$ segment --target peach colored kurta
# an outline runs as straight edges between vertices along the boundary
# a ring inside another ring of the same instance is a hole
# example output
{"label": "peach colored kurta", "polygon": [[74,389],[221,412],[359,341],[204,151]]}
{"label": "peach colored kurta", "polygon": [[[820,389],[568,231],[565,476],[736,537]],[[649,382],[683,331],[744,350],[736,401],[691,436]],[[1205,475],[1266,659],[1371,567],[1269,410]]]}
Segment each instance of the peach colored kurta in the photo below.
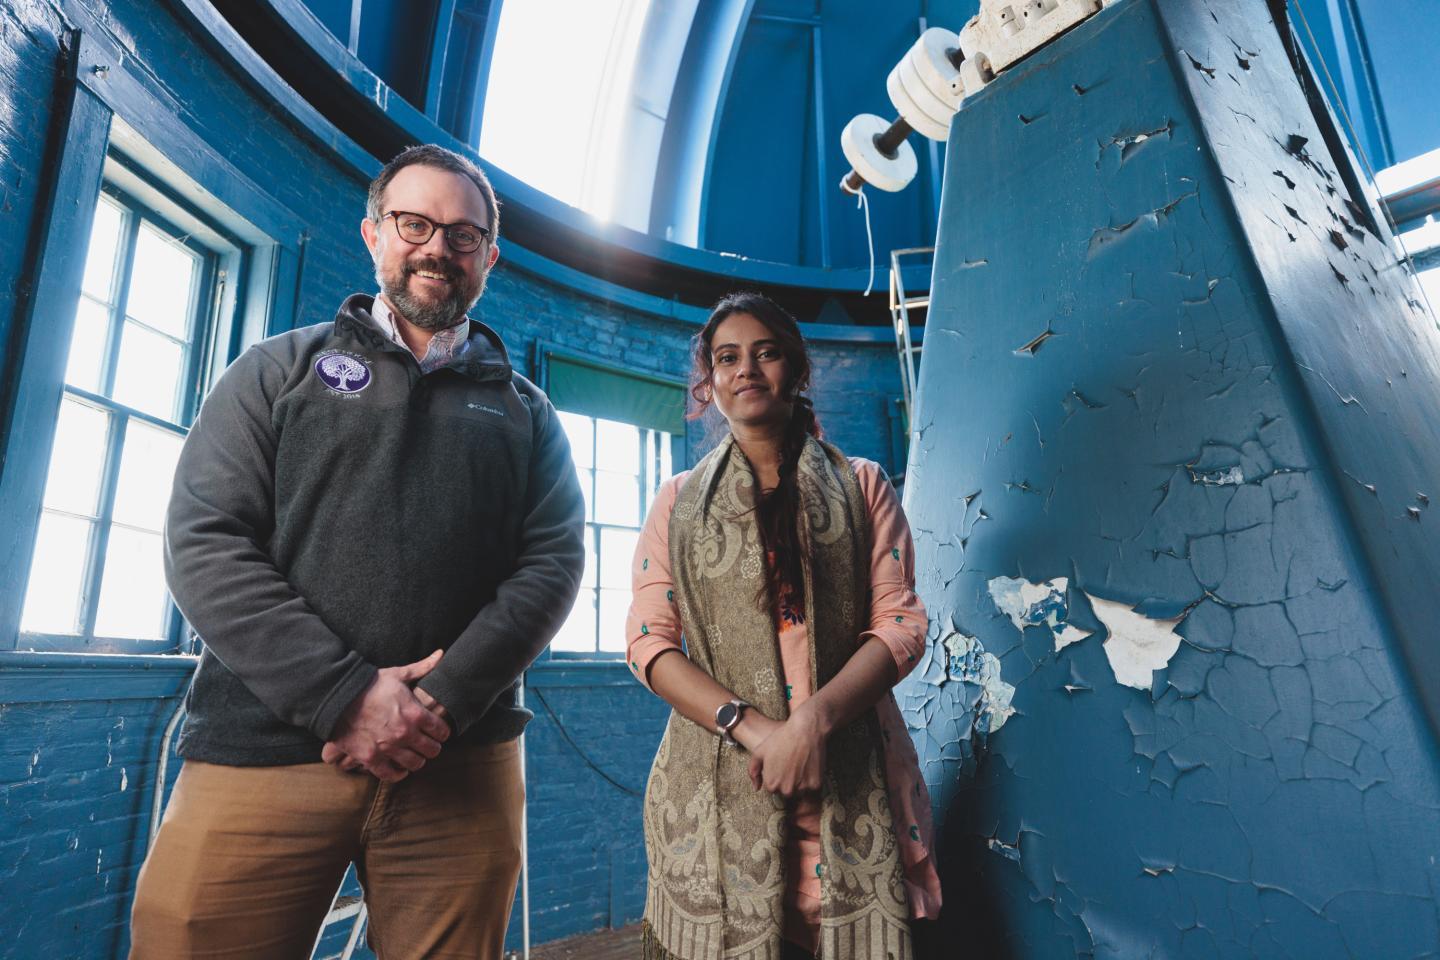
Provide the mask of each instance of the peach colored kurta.
{"label": "peach colored kurta", "polygon": [[[864,459],[850,458],[869,511],[872,541],[870,626],[861,636],[878,638],[891,651],[901,679],[914,669],[924,651],[928,617],[914,590],[914,564],[912,535],[896,494],[878,464]],[[928,793],[919,770],[918,757],[893,697],[887,695],[875,707],[884,742],[888,789],[912,917],[932,918],[938,915],[942,896],[933,858],[933,834]],[[633,673],[648,687],[649,665],[664,652],[681,649],[681,625],[670,568],[669,523],[676,495],[688,476],[686,471],[661,485],[638,543],[632,567],[634,597],[627,620],[628,658]],[[819,802],[801,799],[791,804],[787,848],[787,914],[804,922],[787,926],[786,937],[812,949],[819,920],[820,894]],[[786,693],[793,709],[812,695],[808,631],[803,614],[782,601],[775,618]]]}

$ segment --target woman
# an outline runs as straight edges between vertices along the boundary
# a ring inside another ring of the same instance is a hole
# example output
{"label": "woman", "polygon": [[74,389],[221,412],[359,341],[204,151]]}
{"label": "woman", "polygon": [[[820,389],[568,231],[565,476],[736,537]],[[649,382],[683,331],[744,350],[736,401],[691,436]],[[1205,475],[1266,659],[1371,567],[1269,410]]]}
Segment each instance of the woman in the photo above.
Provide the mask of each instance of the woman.
{"label": "woman", "polygon": [[695,341],[695,397],[702,411],[713,403],[729,424],[727,436],[692,470],[662,484],[640,540],[633,567],[634,597],[628,624],[630,666],[640,680],[674,707],[647,786],[644,817],[649,866],[644,935],[646,960],[771,960],[818,955],[825,960],[910,960],[909,918],[937,915],[940,890],[931,859],[929,800],[890,688],[915,665],[925,646],[926,615],[913,590],[913,543],[898,501],[881,467],[824,444],[808,398],[810,363],[797,323],[785,310],[759,294],[734,294],[719,303]]}

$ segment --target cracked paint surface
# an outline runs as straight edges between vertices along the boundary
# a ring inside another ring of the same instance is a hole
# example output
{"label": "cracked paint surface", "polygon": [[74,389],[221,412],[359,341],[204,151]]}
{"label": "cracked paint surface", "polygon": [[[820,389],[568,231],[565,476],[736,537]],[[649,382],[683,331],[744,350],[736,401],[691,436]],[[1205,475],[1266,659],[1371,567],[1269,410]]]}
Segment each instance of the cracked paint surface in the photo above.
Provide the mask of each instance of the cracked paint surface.
{"label": "cracked paint surface", "polygon": [[990,580],[987,586],[990,595],[997,608],[1008,617],[1017,629],[1023,631],[1029,626],[1045,625],[1054,636],[1055,650],[1059,651],[1069,644],[1082,640],[1091,634],[1066,622],[1068,614],[1068,578],[1063,577],[1041,583],[1031,583],[1021,578],[997,577]]}
{"label": "cracked paint surface", "polygon": [[[1354,199],[1303,98],[1263,3],[1231,0],[1122,0],[971,97],[952,125],[954,143],[986,143],[986,150],[950,150],[905,504],[916,537],[918,589],[933,618],[927,658],[898,690],[938,815],[945,935],[974,956],[1010,958],[1386,958],[1440,956],[1440,759],[1424,702],[1440,671],[1410,648],[1440,621],[1440,543],[1427,508],[1440,467],[1440,364],[1434,320],[1418,312],[1362,194]],[[956,655],[979,649],[995,660],[1013,712],[992,732],[980,733],[981,687],[951,676]],[[1095,636],[1057,645],[1058,626]],[[1044,331],[1043,347],[1016,354]]]}

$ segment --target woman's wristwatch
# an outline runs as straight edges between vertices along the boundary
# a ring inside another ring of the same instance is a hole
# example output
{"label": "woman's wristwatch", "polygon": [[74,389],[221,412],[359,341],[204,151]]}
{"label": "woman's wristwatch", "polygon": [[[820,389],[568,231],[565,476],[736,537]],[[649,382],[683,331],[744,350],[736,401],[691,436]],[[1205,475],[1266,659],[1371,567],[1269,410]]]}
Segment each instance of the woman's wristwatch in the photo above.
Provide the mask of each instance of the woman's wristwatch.
{"label": "woman's wristwatch", "polygon": [[741,699],[734,699],[719,706],[716,711],[715,718],[717,732],[728,745],[735,746],[739,745],[733,736],[732,731],[740,721],[744,709],[751,705]]}

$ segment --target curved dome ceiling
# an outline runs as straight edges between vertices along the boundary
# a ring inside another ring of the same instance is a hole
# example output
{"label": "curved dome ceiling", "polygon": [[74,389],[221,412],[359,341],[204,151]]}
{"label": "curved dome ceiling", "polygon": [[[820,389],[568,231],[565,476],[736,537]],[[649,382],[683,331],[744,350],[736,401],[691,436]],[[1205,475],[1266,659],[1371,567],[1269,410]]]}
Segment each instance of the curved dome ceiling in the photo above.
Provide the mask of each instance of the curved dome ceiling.
{"label": "curved dome ceiling", "polygon": [[[835,186],[845,171],[838,133],[857,112],[893,115],[884,87],[890,69],[925,26],[959,29],[979,5],[974,0],[210,0],[229,22],[298,94],[374,157],[390,156],[406,143],[451,137],[478,152],[507,205],[506,234],[523,246],[583,273],[683,303],[702,306],[735,282],[781,286],[812,300],[810,315],[864,323],[888,323],[882,297],[860,298],[868,280],[865,224],[853,201]],[[1376,83],[1359,28],[1323,0],[1290,0],[1315,15],[1306,21],[1305,43],[1360,93],[1345,99],[1369,153],[1383,162],[1389,155],[1380,96],[1405,117],[1408,153],[1433,140],[1434,114],[1421,86],[1407,99],[1404,85]],[[930,245],[934,236],[943,146],[912,134],[921,170],[916,180],[899,195],[869,191],[878,284],[883,290],[889,250]],[[1407,25],[1427,20],[1424,0],[1393,0]],[[913,291],[929,286],[927,267],[906,268],[905,287]],[[1379,0],[1358,0],[1372,26],[1394,26],[1375,14]]]}
{"label": "curved dome ceiling", "polygon": [[[476,147],[482,161],[592,214],[665,242],[784,265],[864,273],[868,260],[864,222],[853,199],[836,188],[847,167],[839,148],[839,132],[856,112],[894,115],[885,92],[885,76],[926,25],[958,29],[977,7],[975,0],[634,0],[240,0],[217,0],[217,6],[249,39],[265,17],[311,36],[320,29],[387,87],[460,141]],[[927,245],[933,240],[943,146],[912,136],[922,172],[900,195],[869,193],[877,266],[886,267],[890,249]]]}

